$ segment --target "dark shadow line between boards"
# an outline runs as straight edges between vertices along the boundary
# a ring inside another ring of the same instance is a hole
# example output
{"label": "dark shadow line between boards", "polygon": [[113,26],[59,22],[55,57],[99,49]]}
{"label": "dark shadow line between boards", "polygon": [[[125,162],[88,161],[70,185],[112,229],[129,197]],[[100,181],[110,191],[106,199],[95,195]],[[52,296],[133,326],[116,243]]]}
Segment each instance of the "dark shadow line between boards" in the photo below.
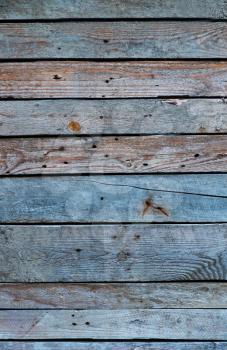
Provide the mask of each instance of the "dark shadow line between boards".
{"label": "dark shadow line between boards", "polygon": [[88,285],[89,284],[138,284],[155,284],[153,285],[162,284],[196,284],[202,284],[200,283],[209,284],[214,284],[212,283],[219,284],[217,283],[227,284],[227,280],[223,279],[203,280],[179,280],[175,279],[177,280],[160,280],[154,281],[150,280],[138,281],[130,281],[126,280],[118,281],[105,281],[107,280],[99,281],[60,281],[62,280],[56,281],[4,281],[0,282],[0,287],[2,283],[3,284],[13,284],[11,285],[18,284],[40,285],[50,284],[48,285],[59,284],[76,284],[74,285],[84,284]]}
{"label": "dark shadow line between boards", "polygon": [[129,62],[127,63],[134,62],[158,62],[156,63],[165,62],[194,62],[192,63],[201,62],[205,63],[210,62],[216,63],[223,62],[227,63],[227,57],[197,58],[168,58],[159,57],[153,58],[140,58],[142,57],[134,58],[101,58],[88,58],[90,57],[84,58],[85,57],[77,58],[65,58],[61,57],[57,58],[56,57],[50,58],[52,57],[44,58],[39,57],[37,58],[0,58],[0,63],[4,64],[5,63],[27,63],[32,62],[30,63],[47,62],[63,62],[61,61],[78,63],[82,62],[107,63],[118,63]]}
{"label": "dark shadow line between boards", "polygon": [[[75,173],[71,172],[71,173],[54,173],[20,174],[0,174],[0,181],[2,177],[2,179],[9,178],[7,179],[14,178],[39,178],[46,177],[44,178],[51,177],[99,177],[122,176],[128,176],[126,177],[135,176],[145,176],[157,176],[155,177],[162,176],[170,176],[168,177],[187,175],[195,176],[202,175],[227,175],[227,171],[223,171],[199,172],[185,172],[187,171],[181,172],[176,172],[171,172],[128,172],[130,173],[124,172],[119,172],[109,173],[111,172],[103,173],[85,173],[87,172]],[[108,183],[103,185],[113,185]],[[148,188],[146,189],[145,187],[145,190],[152,190]],[[125,186],[131,186],[126,184]],[[124,185],[120,185],[118,186],[122,186]],[[217,197],[216,195],[213,196]],[[157,191],[159,191],[158,188]],[[165,190],[162,191],[165,192]],[[205,196],[207,196],[206,193]]]}
{"label": "dark shadow line between boards", "polygon": [[47,222],[49,221],[44,221],[24,222],[26,223],[20,222],[4,221],[0,222],[0,226],[5,226],[3,225],[12,226],[33,226],[38,225],[46,227],[51,226],[118,226],[122,225],[129,226],[143,226],[158,225],[162,226],[163,225],[179,226],[188,225],[186,226],[195,225],[193,226],[201,225],[199,226],[208,225],[212,226],[219,225],[225,225],[227,224],[227,220],[225,221],[214,221],[216,222],[208,221],[201,221],[197,222],[193,221],[178,221],[180,222],[172,221],[162,221],[164,222],[156,221],[134,221],[136,222],[129,221],[131,222],[123,221],[124,222],[119,221],[107,222],[103,221],[89,222],[61,221]]}
{"label": "dark shadow line between boards", "polygon": [[161,95],[146,97],[96,97],[43,97],[39,97],[35,98],[27,97],[29,98],[23,97],[17,97],[9,95],[2,97],[0,95],[0,102],[5,101],[46,101],[63,100],[88,101],[86,100],[97,101],[106,101],[127,100],[160,100],[165,99],[163,100],[170,99],[181,99],[200,100],[198,99],[210,100],[219,99],[223,100],[227,98],[227,94],[225,95],[219,95],[215,96],[215,95],[202,96],[196,95],[198,96],[192,96],[185,94],[187,95]]}
{"label": "dark shadow line between boards", "polygon": [[84,338],[78,338],[74,337],[76,338],[63,338],[59,339],[59,338],[44,339],[40,338],[41,339],[32,338],[28,339],[14,338],[0,339],[0,343],[9,342],[11,342],[32,343],[30,342],[37,343],[41,342],[46,343],[57,342],[64,343],[64,342],[68,343],[72,342],[76,344],[77,343],[84,343],[88,342],[97,343],[134,343],[132,342],[141,343],[177,343],[218,343],[227,343],[227,340],[217,339],[186,339],[188,338],[182,339],[175,339],[161,338],[163,339],[155,338],[142,338],[118,339],[114,339],[108,338],[110,339]]}
{"label": "dark shadow line between boards", "polygon": [[130,137],[128,138],[139,137],[150,137],[155,136],[166,137],[195,136],[199,137],[208,136],[225,136],[227,135],[227,131],[225,132],[214,132],[194,133],[196,132],[190,133],[172,133],[174,132],[166,133],[105,133],[83,133],[85,134],[80,133],[76,134],[74,133],[70,133],[64,134],[66,133],[38,134],[27,134],[5,135],[1,135],[1,132],[0,135],[0,140],[3,139],[32,138],[30,139],[43,138],[50,138],[50,139],[58,137],[63,138],[77,138],[75,139],[84,138],[96,138],[94,137],[103,138],[109,138],[113,137],[117,138]]}
{"label": "dark shadow line between boards", "polygon": [[24,18],[17,19],[19,18],[9,19],[0,19],[0,23],[7,23],[11,24],[16,23],[43,23],[78,22],[78,23],[83,22],[139,22],[168,22],[166,21],[175,22],[223,22],[223,23],[227,22],[227,15],[225,18],[205,17],[170,17],[166,16],[160,17],[140,17],[142,16],[134,17],[126,16],[116,17],[106,16],[105,18],[97,17],[83,17],[85,18],[78,17],[71,17],[41,18]]}

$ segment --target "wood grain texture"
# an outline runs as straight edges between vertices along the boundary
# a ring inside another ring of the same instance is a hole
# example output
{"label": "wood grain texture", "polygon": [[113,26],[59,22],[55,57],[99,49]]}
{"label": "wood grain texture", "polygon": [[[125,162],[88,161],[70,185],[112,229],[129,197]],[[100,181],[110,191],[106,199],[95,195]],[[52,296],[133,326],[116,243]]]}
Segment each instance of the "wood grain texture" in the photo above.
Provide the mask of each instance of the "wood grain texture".
{"label": "wood grain texture", "polygon": [[215,350],[213,349],[222,350],[226,350],[227,346],[226,342],[163,342],[130,342],[78,342],[80,341],[74,342],[75,341],[59,342],[55,341],[51,342],[39,341],[40,342],[25,341],[27,342],[19,341],[21,342],[13,341],[1,341],[1,349],[4,350],[118,350],[116,349],[123,350]]}
{"label": "wood grain texture", "polygon": [[40,19],[73,18],[111,18],[115,17],[120,18],[192,18],[203,18],[222,19],[227,18],[227,5],[225,0],[196,0],[168,0],[156,1],[142,0],[138,1],[126,0],[110,0],[67,0],[67,7],[64,0],[54,0],[50,1],[40,0],[38,3],[34,0],[20,0],[19,2],[15,0],[1,0],[0,9],[0,19]]}
{"label": "wood grain texture", "polygon": [[7,309],[81,309],[89,310],[104,309],[152,309],[175,308],[183,309],[198,308],[202,309],[211,308],[227,308],[227,283],[209,283],[205,282],[187,283],[182,282],[176,283],[170,283],[7,283],[0,283],[0,309]]}
{"label": "wood grain texture", "polygon": [[115,222],[227,222],[227,174],[204,175],[194,174],[191,175],[148,175],[138,176],[134,175],[126,176],[83,176],[79,177],[71,176],[7,178],[2,178],[0,190],[1,223],[36,223],[73,222],[78,223]]}
{"label": "wood grain texture", "polygon": [[141,282],[150,281],[203,280],[227,280],[227,260],[226,256],[227,246],[227,225],[216,225],[116,225],[50,226],[0,226],[1,249],[0,282],[92,282],[137,281]]}
{"label": "wood grain texture", "polygon": [[0,63],[0,98],[116,98],[172,96],[210,96],[225,97],[227,94],[227,62],[187,61],[152,61],[96,62],[89,61],[85,62],[77,61],[41,61],[37,62],[16,62]]}
{"label": "wood grain texture", "polygon": [[162,310],[147,310],[142,309],[138,310],[88,310],[84,311],[68,310],[8,310],[0,311],[0,339],[60,339],[64,338],[71,339],[152,339],[207,340],[225,340],[227,336],[226,324],[227,322],[227,310],[202,310],[198,309],[188,310],[173,310],[168,309]]}
{"label": "wood grain texture", "polygon": [[63,342],[56,342],[58,341],[48,342],[42,341],[36,342],[28,341],[24,342],[22,341],[18,342],[6,341],[1,341],[1,349],[4,350],[118,350],[183,350],[226,350],[227,346],[226,342],[160,342],[116,342],[75,342],[71,341]]}
{"label": "wood grain texture", "polygon": [[171,173],[178,172],[208,172],[227,171],[227,164],[226,160],[227,154],[227,135],[220,135],[172,136],[144,136],[96,137],[77,138],[73,137],[69,138],[18,138],[0,139],[0,175],[11,174],[70,174],[93,173],[138,173],[167,172]]}
{"label": "wood grain texture", "polygon": [[20,101],[0,101],[0,136],[46,135],[59,135],[116,134],[160,134],[193,133],[197,134],[206,133],[227,133],[227,113],[226,100],[220,99],[134,99],[129,101],[124,99],[108,100],[60,100]]}
{"label": "wood grain texture", "polygon": [[95,22],[71,22],[29,23],[0,23],[0,58],[8,59],[15,58],[72,58],[76,59],[85,58],[107,59],[118,58],[194,58],[226,58],[227,54],[227,24],[224,22],[203,22],[199,21],[191,22],[168,21],[124,22]]}

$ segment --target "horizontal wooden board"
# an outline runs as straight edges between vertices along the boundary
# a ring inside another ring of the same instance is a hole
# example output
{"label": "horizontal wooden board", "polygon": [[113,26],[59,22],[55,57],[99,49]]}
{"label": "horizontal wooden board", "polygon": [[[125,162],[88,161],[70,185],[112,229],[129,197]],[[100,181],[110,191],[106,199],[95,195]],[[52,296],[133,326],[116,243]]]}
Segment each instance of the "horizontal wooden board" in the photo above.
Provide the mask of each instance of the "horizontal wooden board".
{"label": "horizontal wooden board", "polygon": [[63,222],[87,223],[106,222],[180,222],[227,222],[227,174],[204,175],[193,174],[191,175],[156,175],[138,176],[134,175],[128,176],[64,176],[56,177],[48,176],[42,177],[2,178],[0,189],[0,205],[1,209],[0,222],[5,223]]}
{"label": "horizontal wooden board", "polygon": [[198,308],[227,308],[227,283],[187,282],[171,283],[7,283],[0,283],[0,308],[3,309],[70,309],[83,309],[87,310],[106,309],[152,309],[175,308],[183,309]]}
{"label": "horizontal wooden board", "polygon": [[98,134],[160,134],[193,133],[197,134],[204,133],[227,133],[227,112],[226,101],[222,99],[138,99],[126,100],[122,99],[110,100],[64,100],[45,100],[35,101],[31,100],[23,101],[0,101],[0,136],[44,135],[75,135]]}
{"label": "horizontal wooden board", "polygon": [[20,341],[1,341],[1,349],[4,350],[70,350],[215,350],[227,350],[227,342],[182,342],[173,342],[175,341],[167,342],[137,342],[125,342],[121,341],[113,342],[87,342],[73,341],[61,342],[55,341],[49,342],[41,341],[37,342],[27,341],[26,342]]}
{"label": "horizontal wooden board", "polygon": [[124,0],[109,0],[73,0],[67,1],[67,7],[64,0],[52,0],[51,2],[43,0],[36,1],[34,0],[20,0],[19,2],[14,0],[1,0],[0,9],[0,19],[37,19],[76,18],[80,19],[85,18],[111,18],[115,17],[120,18],[164,18],[175,17],[179,18],[183,17],[192,18],[227,18],[227,5],[225,0],[166,0],[158,1],[142,0],[138,1]]}
{"label": "horizontal wooden board", "polygon": [[79,61],[41,61],[37,62],[4,62],[0,63],[0,98],[116,98],[172,96],[214,96],[225,97],[227,94],[227,62],[187,61],[149,61],[97,62],[89,61],[85,62]]}
{"label": "horizontal wooden board", "polygon": [[11,174],[70,174],[93,173],[120,173],[185,172],[208,172],[227,171],[227,135],[220,135],[172,136],[147,136],[93,137],[77,138],[73,137],[69,138],[18,138],[0,139],[0,175]]}
{"label": "horizontal wooden board", "polygon": [[55,341],[49,342],[41,341],[37,342],[27,341],[26,342],[20,341],[1,341],[1,349],[4,350],[70,350],[215,350],[227,350],[227,342],[172,342],[174,341],[168,342],[135,342],[87,342],[73,341],[61,342]]}
{"label": "horizontal wooden board", "polygon": [[63,338],[72,339],[151,339],[208,340],[225,340],[227,336],[226,324],[227,322],[227,310],[222,309],[218,310],[199,309],[187,310],[172,310],[168,309],[160,310],[142,310],[88,310],[84,311],[68,310],[8,310],[0,311],[0,339],[59,339]]}
{"label": "horizontal wooden board", "polygon": [[73,22],[30,23],[0,23],[0,29],[1,37],[0,58],[8,59],[17,58],[94,58],[99,59],[110,58],[227,58],[227,24],[224,22],[178,21],[120,22],[115,21],[111,22],[100,22],[96,21],[92,22]]}
{"label": "horizontal wooden board", "polygon": [[113,225],[39,226],[0,226],[1,253],[0,276],[0,282],[86,282],[105,281],[109,282],[116,281],[165,281],[188,280],[226,280],[227,262],[226,256],[227,248],[227,225]]}

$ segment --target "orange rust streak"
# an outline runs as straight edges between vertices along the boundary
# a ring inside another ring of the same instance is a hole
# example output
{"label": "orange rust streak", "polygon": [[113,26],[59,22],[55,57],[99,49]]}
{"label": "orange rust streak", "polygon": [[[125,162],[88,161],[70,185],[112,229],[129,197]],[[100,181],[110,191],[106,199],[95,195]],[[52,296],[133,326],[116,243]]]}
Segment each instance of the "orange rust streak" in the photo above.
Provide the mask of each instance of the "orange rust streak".
{"label": "orange rust streak", "polygon": [[81,128],[80,124],[78,122],[74,121],[70,121],[68,125],[68,129],[74,132],[80,132]]}
{"label": "orange rust streak", "polygon": [[142,217],[147,214],[149,210],[153,210],[155,213],[155,211],[157,212],[158,210],[158,213],[166,216],[170,216],[169,215],[168,211],[164,208],[160,206],[155,206],[152,202],[151,198],[147,198],[144,203],[142,214]]}

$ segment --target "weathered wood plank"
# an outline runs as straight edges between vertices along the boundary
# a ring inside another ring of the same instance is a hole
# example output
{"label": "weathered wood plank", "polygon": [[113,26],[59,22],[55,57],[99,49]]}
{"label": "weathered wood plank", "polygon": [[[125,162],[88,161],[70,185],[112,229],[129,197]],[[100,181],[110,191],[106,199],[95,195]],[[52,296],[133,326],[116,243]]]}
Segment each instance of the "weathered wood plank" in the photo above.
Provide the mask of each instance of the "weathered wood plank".
{"label": "weathered wood plank", "polygon": [[50,1],[40,0],[38,2],[34,0],[20,0],[19,2],[14,0],[1,0],[0,9],[0,19],[35,19],[78,18],[111,18],[115,17],[120,18],[180,18],[184,17],[191,18],[203,18],[222,19],[227,18],[227,5],[225,0],[196,0],[166,0],[158,1],[142,0],[138,1],[124,0],[85,0],[67,0],[67,7],[64,0],[54,0]]}
{"label": "weathered wood plank", "polygon": [[12,62],[4,63],[0,63],[0,98],[112,98],[174,96],[217,96],[225,97],[227,94],[227,62],[187,61],[155,61],[95,62],[89,61],[85,62],[77,61],[40,61],[38,62],[22,62],[18,63]]}
{"label": "weathered wood plank", "polygon": [[45,100],[35,101],[31,100],[23,101],[0,101],[0,136],[45,135],[61,135],[110,134],[144,134],[193,133],[197,134],[204,133],[227,133],[227,114],[226,101],[223,99],[171,99],[167,100],[141,99],[129,100],[119,99],[117,100]]}
{"label": "weathered wood plank", "polygon": [[124,173],[179,172],[208,172],[227,171],[226,153],[227,147],[227,135],[197,135],[169,136],[133,136],[107,137],[65,138],[60,137],[54,138],[20,138],[0,139],[0,175],[11,174],[67,174],[96,173]]}
{"label": "weathered wood plank", "polygon": [[45,342],[41,341],[37,342],[27,341],[26,342],[20,341],[21,342],[13,341],[1,341],[1,349],[4,350],[70,350],[134,350],[215,350],[227,350],[227,342],[160,342],[148,342],[144,343],[140,342],[74,342],[70,341],[64,342]]}
{"label": "weathered wood plank", "polygon": [[0,197],[0,222],[18,223],[55,222],[91,222],[177,222],[227,222],[227,174],[203,175],[195,174],[193,175],[179,175],[119,176],[85,176],[77,177],[73,176],[6,178],[1,178]]}
{"label": "weathered wood plank", "polygon": [[170,283],[72,283],[0,283],[0,309],[56,309],[83,309],[87,310],[104,309],[150,309],[177,308],[181,309],[200,308],[227,308],[227,283],[202,283],[198,282],[184,283],[175,283]]}
{"label": "weathered wood plank", "polygon": [[0,23],[0,57],[5,59],[14,58],[97,58],[101,59],[108,58],[179,58],[227,58],[227,24],[224,22],[203,22],[199,21],[191,22],[168,21],[124,22],[89,22],[83,22],[17,23]]}
{"label": "weathered wood plank", "polygon": [[0,226],[0,256],[1,260],[0,269],[0,282],[92,282],[137,281],[141,282],[150,281],[203,280],[227,280],[227,225],[215,225],[103,225],[49,226]]}
{"label": "weathered wood plank", "polygon": [[84,311],[68,310],[8,310],[0,311],[0,339],[59,339],[63,338],[72,339],[157,339],[202,340],[225,340],[227,336],[227,310],[222,309],[216,310],[201,309],[183,310],[170,309],[154,310],[88,310]]}

